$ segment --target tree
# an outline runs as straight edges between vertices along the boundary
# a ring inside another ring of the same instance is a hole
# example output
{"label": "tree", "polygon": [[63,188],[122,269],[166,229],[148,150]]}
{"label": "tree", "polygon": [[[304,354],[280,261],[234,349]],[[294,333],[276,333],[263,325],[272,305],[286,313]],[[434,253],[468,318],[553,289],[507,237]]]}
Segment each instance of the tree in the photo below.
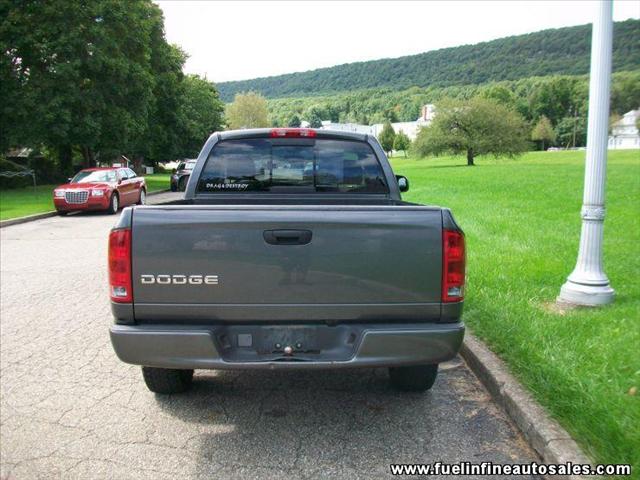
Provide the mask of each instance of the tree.
{"label": "tree", "polygon": [[305,116],[307,121],[309,122],[311,128],[319,128],[322,126],[323,114],[324,113],[321,107],[317,105],[312,105],[307,111]]}
{"label": "tree", "polygon": [[2,110],[2,124],[9,118],[14,122],[12,144],[46,144],[59,151],[64,162],[70,161],[73,144],[80,148],[86,165],[94,165],[100,150],[122,150],[144,134],[154,82],[150,64],[150,36],[158,19],[162,18],[159,7],[146,0],[137,0],[125,3],[114,0],[97,0],[80,5],[62,0],[53,0],[46,2],[16,2],[3,4],[0,28],[0,49],[2,57],[2,82],[11,85],[11,97],[2,99],[9,107]]}
{"label": "tree", "polygon": [[578,116],[576,117],[563,117],[558,123],[555,128],[557,144],[566,147],[564,148],[586,146],[587,128],[587,117]]}
{"label": "tree", "polygon": [[395,105],[393,108],[389,108],[387,109],[383,112],[383,116],[385,120],[393,123],[394,122],[398,122],[398,117],[397,115]]}
{"label": "tree", "polygon": [[237,93],[233,103],[227,106],[226,113],[226,118],[228,126],[232,129],[255,128],[267,127],[270,125],[268,116],[267,103],[265,98],[261,95],[255,92]]}
{"label": "tree", "polygon": [[393,145],[393,149],[397,151],[403,151],[406,158],[407,156],[407,150],[409,149],[411,142],[409,138],[403,131],[399,131],[395,136]]}
{"label": "tree", "polygon": [[[74,155],[81,154],[85,166],[95,165],[98,161],[107,162],[124,153],[137,164],[174,159],[194,150],[194,145],[203,141],[203,133],[220,126],[221,106],[214,86],[209,82],[187,78],[181,73],[187,54],[166,42],[162,10],[149,0],[134,0],[124,3],[117,0],[95,0],[80,4],[59,0],[45,2],[0,2],[0,74],[2,97],[0,112],[0,148],[20,144],[57,152],[59,170],[71,174]],[[191,99],[194,95],[203,103],[198,108]]]}
{"label": "tree", "polygon": [[383,128],[379,136],[379,140],[382,147],[385,152],[390,155],[392,151],[394,146],[394,142],[396,134],[390,122],[388,121],[384,123]]}
{"label": "tree", "polygon": [[620,72],[614,76],[611,88],[611,110],[621,115],[633,109],[637,109],[640,105],[640,72],[638,70],[631,72]]}
{"label": "tree", "polygon": [[185,88],[185,79],[182,69],[187,56],[179,47],[167,43],[164,37],[163,22],[160,11],[154,11],[154,20],[150,43],[151,50],[150,65],[154,81],[152,97],[149,102],[147,120],[144,132],[131,147],[133,160],[136,168],[140,168],[143,161],[152,164],[159,162],[172,160],[184,156],[182,150],[185,138],[185,123],[190,120],[183,115]]}
{"label": "tree", "polygon": [[476,97],[466,101],[444,101],[438,105],[437,114],[430,126],[420,129],[414,143],[415,149],[421,155],[438,155],[446,153],[466,153],[467,165],[473,166],[475,157],[490,154],[496,157],[505,156],[513,157],[527,150],[526,124],[521,115],[505,106],[492,100]]}
{"label": "tree", "polygon": [[508,107],[513,107],[516,103],[516,98],[513,92],[509,89],[503,85],[495,84],[490,84],[481,91],[480,96],[487,99],[493,100],[504,105]]}
{"label": "tree", "polygon": [[556,134],[551,123],[547,117],[543,115],[540,118],[538,122],[533,129],[531,135],[531,139],[535,141],[540,141],[542,145],[542,150],[545,150],[545,143],[548,145],[556,141]]}
{"label": "tree", "polygon": [[187,75],[184,79],[184,88],[179,112],[182,120],[182,126],[183,136],[180,142],[181,157],[195,157],[210,134],[222,128],[222,119],[224,107],[220,100],[215,86],[210,82],[196,75]]}
{"label": "tree", "polygon": [[296,128],[300,127],[301,123],[301,121],[298,115],[297,114],[293,114],[286,123],[287,126],[290,127]]}
{"label": "tree", "polygon": [[557,76],[550,76],[539,81],[530,96],[529,108],[532,119],[537,121],[541,116],[545,116],[554,124],[575,108],[576,96],[575,94],[578,81],[576,78]]}

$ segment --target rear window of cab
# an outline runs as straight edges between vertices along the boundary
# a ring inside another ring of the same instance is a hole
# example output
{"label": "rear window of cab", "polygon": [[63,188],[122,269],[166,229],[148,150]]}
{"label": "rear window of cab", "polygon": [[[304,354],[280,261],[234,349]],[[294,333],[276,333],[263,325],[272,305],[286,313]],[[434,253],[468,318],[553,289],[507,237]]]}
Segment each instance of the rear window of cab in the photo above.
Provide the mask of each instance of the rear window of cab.
{"label": "rear window of cab", "polygon": [[275,192],[280,193],[360,193],[383,194],[389,192],[382,168],[371,146],[363,142],[327,139],[299,139],[256,138],[225,140],[215,145],[206,161],[197,185],[197,192],[204,193]]}

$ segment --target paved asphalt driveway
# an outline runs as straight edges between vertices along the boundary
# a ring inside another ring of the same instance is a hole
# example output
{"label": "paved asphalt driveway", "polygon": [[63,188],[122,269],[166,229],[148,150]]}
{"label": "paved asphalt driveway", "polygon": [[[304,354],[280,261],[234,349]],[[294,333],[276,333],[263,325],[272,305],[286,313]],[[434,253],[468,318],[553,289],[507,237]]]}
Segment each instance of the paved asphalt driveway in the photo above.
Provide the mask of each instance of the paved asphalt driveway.
{"label": "paved asphalt driveway", "polygon": [[64,478],[147,478],[151,479],[208,478],[388,478],[390,462],[528,462],[537,458],[464,364],[459,359],[445,365],[432,391],[426,394],[399,394],[389,388],[385,370],[306,372],[196,372],[193,391],[184,395],[156,396],[145,389],[139,368],[119,362],[111,348],[107,330],[111,321],[106,284],[106,237],[116,217],[98,213],[54,218],[0,229],[1,248],[0,441],[1,479]]}

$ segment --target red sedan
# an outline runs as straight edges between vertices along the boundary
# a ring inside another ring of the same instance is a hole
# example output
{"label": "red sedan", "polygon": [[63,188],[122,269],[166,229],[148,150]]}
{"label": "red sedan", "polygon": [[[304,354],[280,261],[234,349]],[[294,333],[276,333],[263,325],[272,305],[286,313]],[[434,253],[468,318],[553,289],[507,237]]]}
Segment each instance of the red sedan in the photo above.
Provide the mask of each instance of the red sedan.
{"label": "red sedan", "polygon": [[146,186],[144,178],[138,176],[131,169],[122,167],[110,167],[108,168],[93,168],[80,170],[69,182],[54,189],[53,196],[54,205],[59,214],[64,215],[71,211],[104,210],[114,215],[121,206],[136,204],[144,204],[146,197]]}

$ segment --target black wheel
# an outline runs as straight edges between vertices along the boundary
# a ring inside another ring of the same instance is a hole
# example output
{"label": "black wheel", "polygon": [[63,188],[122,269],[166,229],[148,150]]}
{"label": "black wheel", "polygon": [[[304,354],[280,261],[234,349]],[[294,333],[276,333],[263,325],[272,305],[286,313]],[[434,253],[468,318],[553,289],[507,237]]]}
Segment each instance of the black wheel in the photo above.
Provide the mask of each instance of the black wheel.
{"label": "black wheel", "polygon": [[140,205],[145,205],[146,203],[146,191],[144,188],[140,190],[139,202],[138,200],[137,204]]}
{"label": "black wheel", "polygon": [[430,389],[433,385],[436,379],[438,371],[438,365],[421,365],[398,367],[389,367],[390,383],[399,390],[403,391],[422,392]]}
{"label": "black wheel", "polygon": [[191,387],[194,370],[189,370],[167,369],[151,367],[142,367],[143,378],[149,390],[156,393],[164,394],[181,393],[187,391]]}
{"label": "black wheel", "polygon": [[181,191],[185,191],[186,189],[188,178],[189,177],[181,177],[178,183],[178,190]]}
{"label": "black wheel", "polygon": [[110,214],[115,214],[118,212],[119,206],[119,199],[118,195],[114,193],[111,197],[109,206],[107,212]]}

